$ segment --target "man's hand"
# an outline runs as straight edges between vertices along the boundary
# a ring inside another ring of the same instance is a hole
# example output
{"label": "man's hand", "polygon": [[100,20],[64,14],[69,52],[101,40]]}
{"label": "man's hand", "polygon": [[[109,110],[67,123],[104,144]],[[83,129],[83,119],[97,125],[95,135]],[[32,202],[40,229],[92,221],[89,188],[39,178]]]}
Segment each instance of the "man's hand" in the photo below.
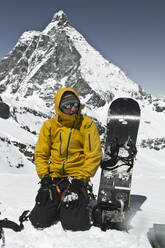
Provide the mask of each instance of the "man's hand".
{"label": "man's hand", "polygon": [[52,178],[48,175],[46,175],[42,178],[40,184],[41,182],[41,187],[45,188],[49,188],[52,184]]}
{"label": "man's hand", "polygon": [[73,179],[72,182],[70,189],[70,191],[79,193],[80,191],[81,193],[81,188],[85,186],[84,183],[84,182],[81,178],[80,180],[78,179]]}

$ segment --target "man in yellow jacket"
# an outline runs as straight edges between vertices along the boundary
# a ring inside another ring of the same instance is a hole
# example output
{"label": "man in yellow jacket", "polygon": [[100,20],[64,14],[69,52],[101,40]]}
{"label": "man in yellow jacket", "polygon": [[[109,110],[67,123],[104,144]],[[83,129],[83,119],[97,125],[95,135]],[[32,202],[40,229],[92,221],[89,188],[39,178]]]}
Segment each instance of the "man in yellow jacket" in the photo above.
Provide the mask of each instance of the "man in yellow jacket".
{"label": "man in yellow jacket", "polygon": [[55,177],[64,177],[73,176],[79,179],[83,179],[86,183],[89,179],[89,178],[94,176],[97,169],[100,163],[101,155],[101,151],[100,140],[97,128],[93,120],[81,114],[81,107],[79,97],[77,93],[73,89],[67,88],[61,88],[57,93],[55,97],[55,109],[57,116],[53,118],[46,121],[41,129],[35,151],[35,160],[37,172],[40,178],[42,178],[47,174],[54,178]]}
{"label": "man in yellow jacket", "polygon": [[[81,105],[79,97],[76,91],[70,88],[62,88],[55,94],[55,105],[56,117],[45,121],[41,129],[35,151],[35,161],[37,173],[41,180],[41,186],[49,185],[49,193],[51,189],[56,199],[53,203],[55,202],[56,208],[60,209],[60,219],[64,228],[64,229],[79,230],[85,230],[85,224],[80,225],[78,222],[83,222],[84,217],[86,219],[87,201],[84,205],[84,200],[81,193],[83,187],[85,188],[87,182],[95,175],[101,160],[101,155],[102,155],[99,135],[98,130],[93,120],[86,116],[81,114]],[[76,212],[77,211],[75,207],[70,207],[70,204],[67,199],[69,199],[68,195],[73,193],[77,194],[78,197],[72,201],[78,203],[79,208],[83,206],[83,210]],[[43,227],[51,225],[46,223],[47,224],[41,224]],[[56,190],[52,190],[54,184]],[[56,192],[60,197],[60,201],[58,198]],[[37,197],[36,204],[37,206],[37,201],[39,197]],[[39,205],[43,204],[39,201]],[[79,214],[81,218],[77,218]]]}

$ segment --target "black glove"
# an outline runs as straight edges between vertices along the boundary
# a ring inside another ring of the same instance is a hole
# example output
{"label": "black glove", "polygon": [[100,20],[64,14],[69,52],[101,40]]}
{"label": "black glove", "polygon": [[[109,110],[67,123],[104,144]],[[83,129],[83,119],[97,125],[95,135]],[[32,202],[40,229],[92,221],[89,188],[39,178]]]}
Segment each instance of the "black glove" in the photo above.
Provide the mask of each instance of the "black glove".
{"label": "black glove", "polygon": [[29,212],[31,212],[29,210],[25,210],[19,218],[20,223],[24,223],[23,222],[28,220],[29,216]]}
{"label": "black glove", "polygon": [[41,182],[41,187],[45,188],[49,188],[52,184],[52,178],[48,175],[46,175],[42,178],[40,184]]}
{"label": "black glove", "polygon": [[81,192],[81,188],[85,186],[84,183],[85,182],[81,179],[79,180],[77,179],[73,179],[72,182],[70,189],[70,191],[78,193]]}

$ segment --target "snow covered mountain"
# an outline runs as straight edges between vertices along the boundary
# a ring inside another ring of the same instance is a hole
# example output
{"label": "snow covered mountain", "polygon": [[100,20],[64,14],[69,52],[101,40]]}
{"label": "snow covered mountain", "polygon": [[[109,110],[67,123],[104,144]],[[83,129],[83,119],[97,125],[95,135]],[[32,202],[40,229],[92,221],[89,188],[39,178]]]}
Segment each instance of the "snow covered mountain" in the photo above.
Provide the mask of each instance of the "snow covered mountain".
{"label": "snow covered mountain", "polygon": [[[8,230],[6,243],[9,248],[18,247],[23,248],[56,247],[62,244],[68,247],[78,247],[82,248],[86,246],[94,247],[133,248],[146,248],[150,247],[146,237],[147,230],[154,222],[165,223],[164,206],[164,176],[165,172],[164,163],[165,139],[164,129],[165,121],[165,99],[159,99],[143,91],[141,87],[130,79],[120,68],[108,61],[86,41],[82,35],[70,25],[67,17],[63,11],[59,11],[54,16],[51,22],[42,32],[36,31],[27,31],[22,35],[9,55],[0,61],[0,147],[1,151],[0,158],[0,210],[3,218],[8,217],[16,221],[18,217],[26,207],[32,209],[38,186],[38,179],[35,172],[33,161],[33,155],[38,133],[43,122],[54,115],[54,94],[62,87],[73,87],[80,95],[84,107],[83,112],[95,119],[102,139],[105,130],[107,113],[110,102],[120,96],[131,97],[138,101],[141,109],[141,120],[137,146],[138,152],[133,181],[132,190],[131,205],[134,210],[131,223],[132,228],[128,234],[116,231],[111,231],[104,233],[94,227],[88,232],[84,233],[64,232],[59,224],[41,232],[34,230],[30,223],[26,224],[25,231],[18,234]],[[100,172],[99,169],[93,181],[95,193],[97,193]]]}
{"label": "snow covered mountain", "polygon": [[[134,82],[118,67],[105,59],[100,53],[90,46],[81,34],[70,25],[66,15],[63,11],[59,11],[54,16],[51,22],[42,32],[36,31],[28,31],[22,34],[16,45],[7,57],[3,58],[0,62],[0,91],[1,95],[0,104],[0,124],[1,128],[0,133],[0,146],[7,151],[2,156],[8,155],[8,160],[5,156],[3,160],[8,162],[11,167],[12,165],[11,153],[9,148],[14,149],[18,160],[23,160],[22,165],[26,158],[33,160],[33,150],[39,130],[44,120],[54,115],[54,95],[59,88],[64,87],[72,87],[77,90],[81,97],[81,101],[85,106],[83,112],[95,119],[99,128],[100,134],[104,134],[104,129],[108,107],[111,101],[118,97],[123,96],[135,98],[139,102],[142,112],[142,117],[140,133],[140,143],[143,138],[142,146],[146,147],[149,143],[151,148],[157,147],[156,149],[164,148],[165,144],[164,138],[165,108],[165,99],[157,99],[143,91],[139,85]],[[22,140],[23,135],[19,133],[24,133],[25,138]],[[26,155],[24,159],[23,153]],[[15,132],[11,130],[18,130]]]}

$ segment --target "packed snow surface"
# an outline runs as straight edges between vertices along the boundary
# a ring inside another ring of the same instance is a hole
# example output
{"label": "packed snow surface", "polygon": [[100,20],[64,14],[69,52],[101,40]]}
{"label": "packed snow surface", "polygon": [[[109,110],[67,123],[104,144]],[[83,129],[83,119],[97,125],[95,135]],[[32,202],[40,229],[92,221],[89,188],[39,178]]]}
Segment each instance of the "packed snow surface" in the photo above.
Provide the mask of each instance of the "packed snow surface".
{"label": "packed snow surface", "polygon": [[[33,228],[29,222],[25,222],[25,227],[23,231],[19,233],[16,233],[9,229],[5,229],[6,245],[7,248],[53,248],[57,247],[84,248],[84,247],[105,248],[111,247],[116,248],[149,248],[150,246],[146,234],[149,228],[152,227],[153,223],[159,223],[164,224],[165,220],[164,207],[165,203],[164,190],[165,172],[164,159],[164,151],[154,151],[147,149],[139,149],[139,150],[135,164],[133,175],[131,198],[132,215],[130,221],[130,228],[128,232],[124,232],[113,230],[109,230],[103,233],[98,227],[93,227],[88,231],[80,232],[64,231],[60,223],[57,224],[43,230],[37,230]],[[26,171],[22,168],[22,174],[14,172],[6,173],[0,169],[0,193],[1,191],[0,201],[1,219],[6,217],[14,221],[18,222],[18,218],[24,210],[33,208],[36,194],[39,187],[38,183],[39,181],[35,171],[35,168],[31,167],[31,171]],[[100,168],[92,181],[94,185],[94,190],[97,194],[100,174]]]}

